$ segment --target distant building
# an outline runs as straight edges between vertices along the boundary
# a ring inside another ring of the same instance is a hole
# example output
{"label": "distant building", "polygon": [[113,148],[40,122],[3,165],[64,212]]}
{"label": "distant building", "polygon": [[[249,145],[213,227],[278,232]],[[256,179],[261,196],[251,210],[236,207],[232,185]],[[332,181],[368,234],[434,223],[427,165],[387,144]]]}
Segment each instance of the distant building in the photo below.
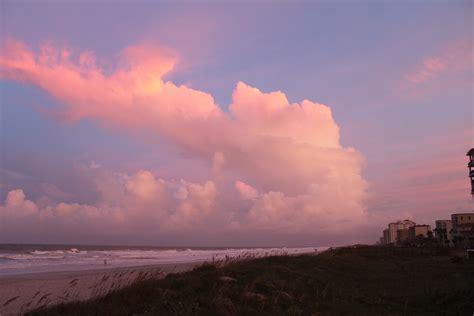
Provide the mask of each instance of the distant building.
{"label": "distant building", "polygon": [[414,239],[419,236],[428,237],[428,232],[432,230],[431,229],[430,225],[415,225],[409,228],[409,237],[410,239]]}
{"label": "distant building", "polygon": [[452,240],[452,228],[453,230],[452,220],[436,220],[435,222],[436,226],[435,231],[436,237],[440,243],[441,242],[446,243]]}
{"label": "distant building", "polygon": [[472,212],[470,213],[459,213],[451,215],[452,225],[452,236],[454,240],[472,240],[474,237],[474,213]]}
{"label": "distant building", "polygon": [[415,225],[415,222],[407,219],[406,220],[394,222],[395,223],[389,223],[388,226],[388,243],[396,243],[397,241],[397,231],[400,230],[407,229]]}
{"label": "distant building", "polygon": [[384,240],[383,244],[389,244],[389,231],[390,230],[387,229],[383,230],[383,242]]}
{"label": "distant building", "polygon": [[397,242],[401,242],[406,241],[409,239],[409,228],[405,228],[407,229],[401,229],[397,230]]}
{"label": "distant building", "polygon": [[453,228],[457,228],[463,225],[470,224],[470,225],[474,224],[474,212],[469,212],[471,213],[460,213],[452,214],[451,216],[452,220]]}

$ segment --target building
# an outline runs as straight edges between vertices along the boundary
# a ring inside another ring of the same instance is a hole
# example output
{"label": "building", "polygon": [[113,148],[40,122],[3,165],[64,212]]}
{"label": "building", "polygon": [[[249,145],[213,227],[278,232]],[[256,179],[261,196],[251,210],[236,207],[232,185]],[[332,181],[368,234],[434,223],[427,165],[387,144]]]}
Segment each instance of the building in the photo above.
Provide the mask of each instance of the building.
{"label": "building", "polygon": [[459,213],[451,215],[452,225],[452,236],[453,240],[470,240],[474,239],[474,212],[469,213]]}
{"label": "building", "polygon": [[409,238],[409,228],[405,228],[407,229],[401,229],[397,230],[397,242],[403,242],[408,240]]}
{"label": "building", "polygon": [[452,228],[453,230],[452,220],[436,220],[435,222],[436,226],[435,230],[436,236],[439,242],[446,243],[450,242],[452,239]]}
{"label": "building", "polygon": [[389,231],[390,230],[387,229],[383,230],[383,242],[384,240],[383,244],[389,244]]}
{"label": "building", "polygon": [[409,228],[409,237],[410,239],[414,239],[419,236],[428,237],[428,232],[432,230],[431,229],[430,225],[414,225]]}
{"label": "building", "polygon": [[471,148],[466,154],[469,158],[468,166],[469,170],[469,176],[471,183],[471,193],[474,197],[474,148]]}
{"label": "building", "polygon": [[405,220],[392,223],[388,223],[388,243],[396,243],[397,241],[397,231],[400,230],[407,229],[415,225],[413,221],[406,219]]}
{"label": "building", "polygon": [[[398,231],[407,229],[410,227],[415,225],[416,224],[412,221],[407,219],[404,219],[406,220],[389,223],[387,228],[383,231],[383,237],[381,237],[381,244],[391,244],[395,243],[399,240],[406,240],[404,239],[400,239],[399,236]],[[402,232],[400,233],[400,237],[405,238],[405,236],[406,232]]]}

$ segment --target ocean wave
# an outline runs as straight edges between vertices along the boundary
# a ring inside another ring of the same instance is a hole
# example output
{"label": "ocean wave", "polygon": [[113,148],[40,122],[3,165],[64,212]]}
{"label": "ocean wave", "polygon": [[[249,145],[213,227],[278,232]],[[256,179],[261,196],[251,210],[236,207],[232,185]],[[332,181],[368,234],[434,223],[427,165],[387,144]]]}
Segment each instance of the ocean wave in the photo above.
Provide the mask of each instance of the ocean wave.
{"label": "ocean wave", "polygon": [[64,251],[60,250],[50,251],[46,251],[34,250],[27,253],[34,255],[42,255],[59,254],[64,254]]}
{"label": "ocean wave", "polygon": [[16,259],[10,259],[12,258],[0,256],[0,262],[5,261],[12,261]]}
{"label": "ocean wave", "polygon": [[66,256],[62,255],[46,255],[48,254],[42,255],[22,254],[5,254],[7,255],[2,255],[1,258],[9,259],[14,260],[60,260],[64,258]]}
{"label": "ocean wave", "polygon": [[87,251],[83,250],[81,250],[81,251],[76,248],[70,248],[70,249],[66,251],[69,254],[87,254]]}

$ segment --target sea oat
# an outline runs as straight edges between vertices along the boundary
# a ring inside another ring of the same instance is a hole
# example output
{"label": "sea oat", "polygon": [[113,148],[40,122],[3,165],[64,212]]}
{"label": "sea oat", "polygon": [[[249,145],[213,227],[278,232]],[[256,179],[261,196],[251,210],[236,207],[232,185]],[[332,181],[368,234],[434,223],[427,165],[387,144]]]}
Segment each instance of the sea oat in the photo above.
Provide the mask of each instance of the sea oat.
{"label": "sea oat", "polygon": [[6,306],[20,297],[21,296],[16,296],[14,297],[13,297],[6,301],[2,306]]}

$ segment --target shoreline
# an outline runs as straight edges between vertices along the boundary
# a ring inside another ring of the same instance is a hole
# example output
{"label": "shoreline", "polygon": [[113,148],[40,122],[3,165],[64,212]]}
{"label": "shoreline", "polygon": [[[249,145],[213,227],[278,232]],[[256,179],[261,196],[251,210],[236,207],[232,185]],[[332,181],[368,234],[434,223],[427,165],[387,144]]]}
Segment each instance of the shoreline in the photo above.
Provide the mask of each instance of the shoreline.
{"label": "shoreline", "polygon": [[31,272],[8,274],[0,275],[0,280],[12,278],[12,279],[21,278],[26,278],[38,276],[49,275],[51,276],[65,274],[89,274],[104,273],[113,271],[126,270],[141,268],[165,267],[178,265],[189,264],[202,264],[208,261],[186,261],[188,262],[164,263],[146,264],[142,265],[130,266],[118,266],[114,267],[112,266],[108,266],[105,268],[79,269],[73,270],[61,270],[53,271],[35,272]]}
{"label": "shoreline", "polygon": [[41,307],[76,301],[83,301],[103,296],[113,291],[124,287],[142,279],[157,278],[162,278],[171,273],[179,273],[188,271],[207,262],[205,261],[147,265],[86,270],[39,272],[0,276],[0,315],[21,315],[27,311]]}

